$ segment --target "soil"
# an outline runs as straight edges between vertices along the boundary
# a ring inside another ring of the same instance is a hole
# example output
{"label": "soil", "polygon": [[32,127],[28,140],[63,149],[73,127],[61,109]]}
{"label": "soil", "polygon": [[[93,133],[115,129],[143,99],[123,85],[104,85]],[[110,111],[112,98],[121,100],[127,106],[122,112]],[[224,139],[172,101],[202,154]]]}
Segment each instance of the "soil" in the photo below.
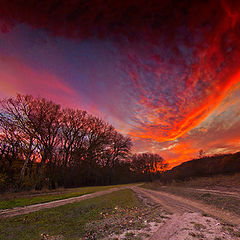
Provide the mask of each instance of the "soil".
{"label": "soil", "polygon": [[164,240],[179,240],[202,239],[214,240],[227,239],[240,239],[240,216],[237,216],[229,212],[225,211],[194,201],[177,196],[164,192],[157,191],[136,187],[131,188],[139,194],[144,195],[152,199],[159,204],[165,209],[172,213],[169,219],[162,224],[156,232],[148,239],[153,240],[159,239]]}
{"label": "soil", "polygon": [[[131,239],[154,240],[158,239],[163,240],[192,240],[196,239],[217,240],[240,240],[240,216],[234,214],[202,203],[164,192],[147,189],[136,186],[128,186],[120,188],[116,188],[72,198],[18,208],[4,210],[0,211],[0,217],[5,218],[37,211],[46,208],[51,208],[102,195],[126,188],[131,188],[146,205],[150,202],[155,209],[153,214],[159,215],[160,219],[156,216],[152,219],[148,218],[142,222],[147,222],[146,226],[136,230],[127,228],[120,234],[113,233],[103,239]],[[201,191],[210,191],[206,189],[201,189]],[[222,192],[222,194],[228,194],[228,192]],[[98,224],[102,227],[102,222]],[[43,238],[47,240],[52,238]],[[130,221],[134,222],[134,218]],[[163,216],[163,210],[165,211]],[[157,218],[160,221],[156,221]]]}

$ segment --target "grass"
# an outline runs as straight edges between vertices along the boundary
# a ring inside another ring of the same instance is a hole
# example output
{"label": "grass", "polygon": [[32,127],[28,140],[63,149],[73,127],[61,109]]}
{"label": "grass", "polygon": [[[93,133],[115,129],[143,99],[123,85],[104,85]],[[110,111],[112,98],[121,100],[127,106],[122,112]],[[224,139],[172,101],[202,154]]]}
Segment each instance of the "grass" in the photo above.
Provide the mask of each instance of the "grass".
{"label": "grass", "polygon": [[203,225],[199,223],[194,223],[194,228],[199,231],[203,229],[205,229],[207,228]]}
{"label": "grass", "polygon": [[208,177],[202,177],[194,178],[189,180],[183,181],[174,182],[174,181],[169,185],[173,186],[180,186],[184,187],[201,188],[211,188],[209,189],[219,188],[219,187],[226,190],[231,190],[231,188],[240,188],[240,173],[235,173],[237,174],[229,175],[216,175]]}
{"label": "grass", "polygon": [[22,196],[18,194],[13,194],[5,196],[1,196],[0,201],[0,209],[4,209],[17,207],[21,207],[34,204],[48,202],[56,200],[59,200],[83,195],[100,191],[102,191],[117,187],[122,187],[128,185],[113,185],[109,186],[101,186],[87,187],[68,189],[64,191],[57,192],[53,192],[53,194],[49,193],[40,194],[35,193],[36,196],[32,195],[30,196]]}
{"label": "grass", "polygon": [[168,188],[164,189],[164,191],[184,197],[189,198],[194,200],[198,200],[210,205],[213,205],[221,209],[227,210],[234,213],[238,215],[240,215],[240,209],[239,207],[240,203],[240,199],[233,196],[224,195],[213,193],[207,193],[199,192],[195,190],[184,188],[170,187],[172,188]]}
{"label": "grass", "polygon": [[1,220],[0,229],[0,239],[13,239],[17,240],[40,239],[41,234],[51,235],[59,235],[63,236],[67,239],[78,239],[84,236],[85,229],[84,227],[86,223],[102,219],[103,217],[102,213],[108,214],[115,209],[116,206],[123,208],[127,210],[140,204],[134,193],[130,190],[126,189],[127,190],[122,190],[99,197],[82,201],[77,203],[69,204],[60,207],[42,210],[37,212],[15,217],[9,219]]}
{"label": "grass", "polygon": [[148,221],[152,220],[153,215],[160,216],[159,212],[154,208],[150,208],[145,205],[138,199],[133,191],[129,189],[124,189],[105,195],[62,206],[55,208],[47,209],[36,212],[7,219],[0,220],[0,239],[8,240],[12,239],[17,240],[26,240],[61,239],[68,240],[91,239],[102,239],[113,234],[120,234],[127,230],[142,229]]}
{"label": "grass", "polygon": [[224,195],[217,193],[208,192],[210,193],[203,192],[193,188],[189,188],[181,186],[168,186],[162,187],[162,185],[157,185],[157,183],[151,184],[152,183],[147,183],[143,185],[142,186],[142,187],[151,189],[164,191],[172,194],[182,196],[182,197],[201,201],[209,205],[213,205],[221,209],[227,210],[238,215],[240,215],[240,207],[239,209],[240,203],[240,199],[236,197],[228,195]]}
{"label": "grass", "polygon": [[237,174],[229,175],[215,175],[207,177],[198,177],[183,181],[173,181],[168,183],[164,185],[160,181],[156,181],[151,183],[145,183],[144,186],[151,185],[152,190],[154,187],[158,188],[162,186],[175,187],[180,187],[197,188],[218,189],[230,191],[235,188],[240,188],[240,173],[235,173]]}

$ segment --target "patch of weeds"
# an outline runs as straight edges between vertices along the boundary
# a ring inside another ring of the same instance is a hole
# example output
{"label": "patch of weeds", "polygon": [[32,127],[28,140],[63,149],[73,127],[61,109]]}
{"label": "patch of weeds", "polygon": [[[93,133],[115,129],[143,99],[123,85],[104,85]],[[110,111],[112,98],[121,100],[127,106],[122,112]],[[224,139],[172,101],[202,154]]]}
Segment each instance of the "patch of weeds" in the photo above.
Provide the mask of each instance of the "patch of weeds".
{"label": "patch of weeds", "polygon": [[234,232],[234,231],[233,227],[227,226],[223,226],[223,230],[226,231],[227,231],[231,234],[235,233]]}
{"label": "patch of weeds", "polygon": [[239,238],[240,236],[240,231],[235,231],[233,227],[229,225],[225,225],[224,227],[223,225],[223,229],[222,227],[223,231],[227,231],[233,236],[235,236]]}
{"label": "patch of weeds", "polygon": [[193,232],[189,232],[189,235],[193,237],[196,237],[196,234]]}
{"label": "patch of weeds", "polygon": [[[117,206],[111,211],[105,212],[101,212],[101,219],[96,221],[87,223],[85,226],[85,238],[90,239],[95,239],[90,237],[97,232],[97,239],[101,239],[107,236],[112,236],[113,238],[117,235],[122,235],[125,231],[138,230],[151,231],[149,223],[152,222],[162,222],[163,212],[158,206],[154,206],[149,204],[145,205],[146,204],[145,200],[143,204],[140,200],[138,204],[134,207],[126,209],[119,206]],[[141,239],[138,235],[133,238],[136,239]]]}
{"label": "patch of weeds", "polygon": [[161,218],[165,219],[169,219],[169,217],[168,216],[160,215]]}
{"label": "patch of weeds", "polygon": [[136,236],[139,237],[141,240],[142,237],[147,238],[149,238],[151,236],[147,233],[140,233]]}
{"label": "patch of weeds", "polygon": [[202,233],[198,233],[190,232],[189,235],[196,238],[204,238],[204,235]]}
{"label": "patch of weeds", "polygon": [[202,213],[202,216],[205,217],[210,217],[210,215],[206,213]]}
{"label": "patch of weeds", "polygon": [[137,207],[126,209],[119,207],[116,212],[115,210],[111,212],[101,214],[102,218],[96,221],[87,223],[85,227],[85,237],[88,238],[94,233],[97,232],[98,234],[98,238],[102,238],[107,235],[112,235],[121,234],[127,230],[139,230],[144,229],[148,226],[148,222],[160,221],[162,219],[157,219],[157,215],[158,210],[149,208]]}
{"label": "patch of weeds", "polygon": [[207,229],[206,228],[203,224],[198,223],[194,223],[194,228],[199,231],[203,229]]}
{"label": "patch of weeds", "polygon": [[203,199],[204,198],[208,198],[211,197],[211,194],[209,193],[206,193],[202,194]]}
{"label": "patch of weeds", "polygon": [[132,232],[127,232],[125,235],[125,236],[127,239],[131,239],[136,235]]}
{"label": "patch of weeds", "polygon": [[236,231],[238,232],[234,232],[234,235],[238,237],[240,237],[240,231]]}

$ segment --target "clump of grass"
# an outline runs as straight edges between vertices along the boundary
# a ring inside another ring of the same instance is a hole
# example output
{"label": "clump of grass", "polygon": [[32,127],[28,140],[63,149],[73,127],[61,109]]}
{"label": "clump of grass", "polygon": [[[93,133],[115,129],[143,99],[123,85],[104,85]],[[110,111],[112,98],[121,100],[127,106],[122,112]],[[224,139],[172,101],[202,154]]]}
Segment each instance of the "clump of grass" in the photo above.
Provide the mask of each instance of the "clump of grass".
{"label": "clump of grass", "polygon": [[127,232],[125,235],[125,239],[128,240],[133,239],[135,235],[133,232]]}
{"label": "clump of grass", "polygon": [[226,225],[224,226],[223,227],[223,231],[227,231],[233,236],[240,237],[240,231],[237,230],[237,232],[235,228],[234,230],[234,227],[230,225]]}
{"label": "clump of grass", "polygon": [[234,235],[238,237],[240,237],[240,231],[236,231],[238,232],[234,232]]}
{"label": "clump of grass", "polygon": [[206,213],[202,213],[202,216],[205,217],[210,217],[210,215]]}
{"label": "clump of grass", "polygon": [[199,223],[194,223],[194,228],[199,231],[203,229],[205,229],[207,228],[203,225]]}
{"label": "clump of grass", "polygon": [[204,235],[202,233],[198,233],[190,232],[189,235],[196,238],[204,238]]}

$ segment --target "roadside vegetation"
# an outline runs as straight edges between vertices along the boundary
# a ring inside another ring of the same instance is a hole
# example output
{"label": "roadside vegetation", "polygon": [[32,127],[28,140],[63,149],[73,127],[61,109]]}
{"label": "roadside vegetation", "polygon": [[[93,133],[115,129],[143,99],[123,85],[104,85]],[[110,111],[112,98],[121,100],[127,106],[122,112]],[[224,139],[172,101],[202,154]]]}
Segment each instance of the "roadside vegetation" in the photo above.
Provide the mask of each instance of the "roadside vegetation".
{"label": "roadside vegetation", "polygon": [[238,190],[240,191],[240,173],[234,173],[236,174],[222,175],[216,175],[208,177],[203,177],[191,178],[190,180],[180,181],[173,181],[167,185],[174,186],[179,186],[197,188],[198,188],[219,189],[231,191]]}
{"label": "roadside vegetation", "polygon": [[26,192],[25,195],[23,193],[19,193],[5,194],[0,197],[0,209],[3,209],[17,207],[21,207],[34,204],[48,202],[63,199],[69,198],[76,197],[87,194],[106,190],[113,188],[117,188],[125,186],[127,186],[130,184],[120,185],[100,186],[88,187],[77,188],[67,189],[60,191],[47,192],[43,193],[39,192],[32,192],[32,194]]}
{"label": "roadside vegetation", "polygon": [[141,186],[147,188],[154,190],[162,191],[177,195],[194,200],[202,201],[204,203],[223,209],[227,210],[240,216],[240,173],[232,175],[218,175],[210,177],[205,177],[193,179],[186,181],[173,181],[167,184],[163,184],[162,182],[158,181],[151,183],[146,183]]}
{"label": "roadside vegetation", "polygon": [[[132,190],[125,189],[102,196],[70,204],[55,208],[43,210],[25,215],[0,220],[0,239],[10,240],[11,239],[19,240],[26,239],[24,240],[55,239],[61,240],[62,239],[77,239],[105,239],[109,236],[109,239],[119,239],[117,236],[124,234],[126,238],[124,239],[140,239],[143,235],[146,237],[151,229],[150,223],[160,224],[166,218],[165,213],[159,206],[152,204],[147,204],[138,198]],[[139,230],[139,236],[137,236],[136,230]]]}
{"label": "roadside vegetation", "polygon": [[187,181],[192,179],[190,178],[197,178],[208,177],[215,176],[220,174],[225,175],[228,179],[228,175],[238,173],[240,172],[240,152],[225,154],[217,154],[210,156],[203,156],[202,152],[200,149],[199,158],[190,160],[179,165],[169,170],[164,172],[161,177],[162,181],[166,183],[174,181]]}

